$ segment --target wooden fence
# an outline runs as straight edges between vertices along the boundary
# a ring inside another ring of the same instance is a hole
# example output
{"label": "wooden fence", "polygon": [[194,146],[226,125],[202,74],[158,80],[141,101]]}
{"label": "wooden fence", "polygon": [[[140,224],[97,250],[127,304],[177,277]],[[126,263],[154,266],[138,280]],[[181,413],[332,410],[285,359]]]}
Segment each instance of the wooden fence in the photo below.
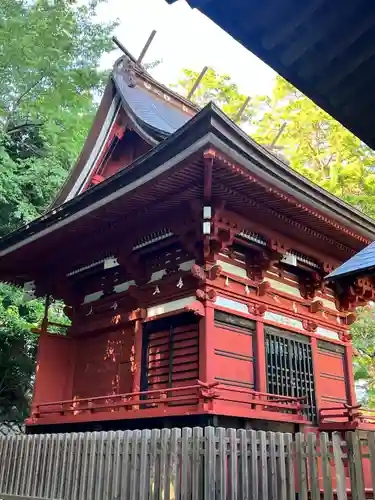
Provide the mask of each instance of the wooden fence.
{"label": "wooden fence", "polygon": [[364,479],[368,470],[370,489],[375,478],[375,442],[373,433],[368,433],[362,441],[358,432],[348,432],[344,441],[341,434],[335,433],[331,436],[323,432],[317,440],[315,434],[287,434],[258,431],[208,428],[197,428],[81,433],[25,436],[11,436],[0,438],[0,498],[40,498],[64,500],[203,500],[285,500],[330,499],[346,500],[349,496],[356,500],[364,500],[366,492]]}

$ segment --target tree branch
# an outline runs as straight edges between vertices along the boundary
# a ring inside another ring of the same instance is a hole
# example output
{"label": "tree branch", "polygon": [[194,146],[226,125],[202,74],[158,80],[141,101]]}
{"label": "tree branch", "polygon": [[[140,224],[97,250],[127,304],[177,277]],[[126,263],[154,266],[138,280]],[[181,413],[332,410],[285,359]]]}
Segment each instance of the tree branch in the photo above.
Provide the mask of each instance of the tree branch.
{"label": "tree branch", "polygon": [[12,114],[15,110],[19,105],[24,97],[32,91],[36,86],[40,84],[45,77],[47,75],[42,75],[40,78],[31,85],[22,93],[20,95],[15,102],[13,107]]}
{"label": "tree branch", "polygon": [[17,132],[25,128],[34,128],[41,127],[46,123],[44,122],[40,123],[24,123],[13,127],[7,130],[7,134],[12,134]]}

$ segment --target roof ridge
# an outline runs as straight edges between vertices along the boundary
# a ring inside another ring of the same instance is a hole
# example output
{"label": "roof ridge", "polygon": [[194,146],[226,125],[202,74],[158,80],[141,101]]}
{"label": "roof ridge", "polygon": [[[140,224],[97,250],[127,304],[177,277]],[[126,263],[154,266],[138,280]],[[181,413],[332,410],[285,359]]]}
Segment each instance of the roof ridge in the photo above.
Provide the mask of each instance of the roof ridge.
{"label": "roof ridge", "polygon": [[132,84],[131,80],[135,75],[139,78],[156,87],[165,94],[177,100],[191,111],[195,113],[199,112],[202,108],[195,104],[167,86],[161,83],[150,75],[150,73],[143,67],[136,63],[135,59],[129,54],[125,54],[116,60],[112,70],[112,74],[121,73],[123,71],[127,72],[130,77],[130,84]]}

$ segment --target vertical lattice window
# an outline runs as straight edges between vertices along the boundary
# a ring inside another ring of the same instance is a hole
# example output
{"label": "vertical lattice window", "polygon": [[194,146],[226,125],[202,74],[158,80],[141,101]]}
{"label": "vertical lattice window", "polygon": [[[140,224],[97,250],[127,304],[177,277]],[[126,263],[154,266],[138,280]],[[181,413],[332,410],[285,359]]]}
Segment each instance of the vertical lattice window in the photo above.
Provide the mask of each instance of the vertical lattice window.
{"label": "vertical lattice window", "polygon": [[267,385],[269,393],[285,396],[300,397],[307,397],[305,403],[307,407],[305,410],[305,414],[308,419],[314,421],[316,420],[316,407],[313,365],[311,345],[308,338],[276,328],[266,326],[265,331],[265,341],[267,372]]}

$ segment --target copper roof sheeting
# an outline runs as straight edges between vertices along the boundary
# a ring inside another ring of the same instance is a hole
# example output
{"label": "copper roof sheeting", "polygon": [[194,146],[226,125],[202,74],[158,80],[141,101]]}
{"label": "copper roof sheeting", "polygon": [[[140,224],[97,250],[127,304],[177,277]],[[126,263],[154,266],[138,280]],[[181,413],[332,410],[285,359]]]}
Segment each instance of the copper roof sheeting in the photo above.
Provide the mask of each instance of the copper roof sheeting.
{"label": "copper roof sheeting", "polygon": [[[371,147],[375,150],[375,116],[374,112],[375,96],[373,84],[375,76],[375,2],[367,0],[304,0],[233,0],[187,0],[190,5],[197,8],[256,55],[299,89]],[[171,3],[177,0],[166,0]]]}

